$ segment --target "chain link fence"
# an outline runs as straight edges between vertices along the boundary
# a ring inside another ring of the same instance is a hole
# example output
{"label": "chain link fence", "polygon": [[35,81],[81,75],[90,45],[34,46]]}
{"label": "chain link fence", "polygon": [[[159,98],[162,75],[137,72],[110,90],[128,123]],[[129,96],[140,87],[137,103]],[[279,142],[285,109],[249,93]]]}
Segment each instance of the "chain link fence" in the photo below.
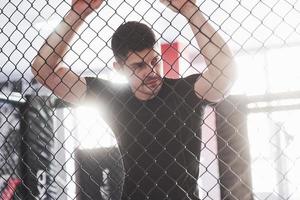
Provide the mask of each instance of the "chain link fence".
{"label": "chain link fence", "polygon": [[300,2],[296,0],[255,0],[251,1],[237,0],[213,0],[195,1],[189,0],[151,1],[124,1],[76,0],[68,1],[22,0],[1,0],[0,5],[0,66],[0,199],[108,199],[115,200],[168,199],[243,200],[258,199],[295,200],[300,198],[299,147],[300,143],[298,121],[300,117],[300,71],[298,66],[300,45]]}

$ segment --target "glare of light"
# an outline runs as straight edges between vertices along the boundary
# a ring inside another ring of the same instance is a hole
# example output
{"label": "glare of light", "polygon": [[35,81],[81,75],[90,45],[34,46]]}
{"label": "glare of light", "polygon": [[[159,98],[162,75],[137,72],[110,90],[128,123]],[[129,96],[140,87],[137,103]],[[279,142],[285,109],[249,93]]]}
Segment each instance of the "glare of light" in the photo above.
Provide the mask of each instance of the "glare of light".
{"label": "glare of light", "polygon": [[231,94],[236,94],[255,95],[264,94],[267,89],[267,86],[265,76],[266,72],[265,71],[265,64],[264,55],[259,54],[257,55],[249,55],[237,56],[236,61],[238,69],[238,78],[233,87],[231,90]]}
{"label": "glare of light", "polygon": [[[299,184],[300,176],[299,170],[300,146],[300,141],[298,132],[299,111],[286,111],[270,113],[255,113],[248,115],[247,123],[250,146],[250,150],[252,161],[253,190],[257,193],[271,193],[275,191],[280,187],[278,177],[280,173],[285,174],[285,179],[290,182],[287,190],[292,191],[296,191]],[[263,95],[267,93],[288,92],[300,90],[300,69],[298,65],[299,56],[296,53],[300,51],[299,47],[290,47],[288,48],[283,48],[267,50],[261,53],[239,56],[236,59],[238,66],[239,77],[234,86],[231,94],[258,95]],[[276,136],[280,138],[280,145],[286,145],[280,147],[284,155],[292,162],[283,163],[289,171],[279,172],[275,170],[276,166],[282,162],[274,159],[276,152],[274,152],[274,145],[271,141],[276,137],[274,134],[282,134]],[[247,108],[258,108],[297,105],[299,104],[299,99],[287,99],[281,100],[259,102],[249,104]],[[286,142],[282,137],[283,131],[276,127],[276,123],[284,125],[284,129],[291,137],[289,144],[283,144]],[[294,196],[300,197],[300,192],[294,192]]]}
{"label": "glare of light", "polygon": [[[299,169],[300,161],[299,163],[300,153],[300,146],[299,127],[300,109],[296,110],[284,111],[273,112],[270,116],[272,121],[276,121],[282,124],[282,130],[281,147],[282,153],[281,158],[288,158],[287,162],[284,163],[284,168],[278,173],[284,174],[285,180],[289,182],[285,192],[287,196],[289,192],[294,194],[292,199],[300,199],[299,183],[300,185],[300,173]],[[280,182],[282,181],[277,181]]]}
{"label": "glare of light", "polygon": [[268,65],[270,88],[272,92],[284,92],[291,91],[300,90],[300,78],[299,55],[299,47],[290,47],[288,48],[283,48],[270,50],[268,54]]}
{"label": "glare of light", "polygon": [[124,76],[121,74],[116,72],[112,72],[109,77],[109,80],[113,82],[114,83],[128,83],[128,79]]}
{"label": "glare of light", "polygon": [[109,147],[114,146],[116,145],[116,141],[112,132],[108,125],[105,123],[101,116],[97,107],[91,106],[81,106],[76,109],[76,116],[78,124],[78,138],[80,142],[80,148],[83,149],[88,149],[102,147]]}
{"label": "glare of light", "polygon": [[291,91],[300,90],[300,77],[299,58],[298,53],[300,49],[299,47],[289,47],[287,48],[283,48],[273,49],[267,50],[262,53],[256,53],[244,55],[237,55],[235,59],[237,64],[238,70],[238,78],[233,87],[230,94],[260,95],[268,92],[272,93],[283,92],[287,92]]}
{"label": "glare of light", "polygon": [[[300,183],[300,175],[299,168],[300,164],[299,160],[300,156],[300,143],[298,119],[300,118],[300,110],[293,110],[289,111],[280,111],[269,113],[254,113],[248,115],[248,130],[252,163],[253,189],[256,193],[271,193],[277,190],[281,182],[280,177],[278,180],[278,173],[281,177],[283,173],[285,178],[290,184],[288,186],[288,191],[293,191],[293,197],[300,197],[300,192],[297,188]],[[282,158],[288,158],[289,162],[285,162],[283,168],[276,167]],[[280,144],[274,143],[275,134],[279,134],[276,136],[280,138]],[[283,153],[281,156],[275,153],[273,148],[280,148],[276,149]],[[278,127],[279,123],[282,127]]]}
{"label": "glare of light", "polygon": [[284,106],[299,105],[300,103],[300,99],[285,99],[283,100],[278,100],[266,102],[257,102],[248,104],[247,106],[249,109],[258,108],[272,107]]}
{"label": "glare of light", "polygon": [[270,133],[272,133],[271,126],[271,121],[265,113],[258,113],[254,114],[249,114],[247,119],[249,139],[252,162],[253,189],[256,192],[270,192],[272,191],[276,181],[275,179],[274,172],[268,161],[272,155],[270,144],[269,145],[270,139]]}

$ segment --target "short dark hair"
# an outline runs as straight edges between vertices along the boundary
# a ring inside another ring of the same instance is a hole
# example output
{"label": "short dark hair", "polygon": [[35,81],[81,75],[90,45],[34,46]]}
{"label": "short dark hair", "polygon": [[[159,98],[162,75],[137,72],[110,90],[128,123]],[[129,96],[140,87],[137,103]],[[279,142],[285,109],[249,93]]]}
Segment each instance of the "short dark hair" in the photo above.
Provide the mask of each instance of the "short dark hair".
{"label": "short dark hair", "polygon": [[111,45],[112,47],[113,53],[118,63],[122,60],[126,59],[127,56],[129,52],[132,52],[141,51],[148,48],[153,48],[156,42],[155,35],[153,31],[146,25],[142,23],[134,21],[130,21],[123,24],[119,26],[115,32],[112,37]]}

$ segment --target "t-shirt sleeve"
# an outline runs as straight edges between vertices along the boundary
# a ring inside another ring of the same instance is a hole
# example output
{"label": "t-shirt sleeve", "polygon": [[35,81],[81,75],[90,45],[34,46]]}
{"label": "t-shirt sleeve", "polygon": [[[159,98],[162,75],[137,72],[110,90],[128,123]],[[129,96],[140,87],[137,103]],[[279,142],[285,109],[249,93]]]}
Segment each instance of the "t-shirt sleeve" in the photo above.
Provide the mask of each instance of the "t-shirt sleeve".
{"label": "t-shirt sleeve", "polygon": [[217,103],[209,101],[205,99],[201,99],[201,98],[197,96],[194,90],[194,85],[198,78],[202,76],[202,74],[194,74],[181,79],[181,83],[181,88],[182,86],[181,91],[182,89],[185,94],[183,95],[185,96],[187,101],[191,101],[189,102],[194,105],[195,104],[208,105],[213,106]]}

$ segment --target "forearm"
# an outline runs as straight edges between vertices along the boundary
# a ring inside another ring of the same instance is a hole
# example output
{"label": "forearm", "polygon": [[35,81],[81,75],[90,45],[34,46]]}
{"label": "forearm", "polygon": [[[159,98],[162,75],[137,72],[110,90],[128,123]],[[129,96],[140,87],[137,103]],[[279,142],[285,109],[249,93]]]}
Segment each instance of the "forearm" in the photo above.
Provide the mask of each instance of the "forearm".
{"label": "forearm", "polygon": [[212,82],[216,81],[219,78],[225,78],[221,76],[226,76],[227,81],[234,81],[236,74],[236,70],[232,53],[226,43],[221,36],[210,24],[205,18],[197,6],[191,13],[191,11],[185,15],[189,22],[191,28],[195,36],[198,45],[207,65],[207,69],[209,73],[211,81]]}
{"label": "forearm", "polygon": [[212,27],[208,21],[203,15],[199,8],[196,4],[196,0],[159,0],[168,7],[175,12],[178,12],[186,18],[194,34],[194,36],[198,44],[200,50],[200,54],[204,57],[207,67],[202,73],[197,80],[194,85],[194,89],[196,94],[199,98],[208,100],[213,102],[217,102],[224,98],[228,93],[236,78],[236,69],[234,61],[233,56],[227,44],[216,30]]}
{"label": "forearm", "polygon": [[57,27],[49,36],[39,51],[32,64],[32,71],[36,77],[40,80],[41,79],[45,81],[51,74],[55,72],[58,65],[62,60],[68,49],[70,42],[76,33],[78,29],[83,22],[83,20],[77,13],[72,10],[70,10],[63,19]]}

